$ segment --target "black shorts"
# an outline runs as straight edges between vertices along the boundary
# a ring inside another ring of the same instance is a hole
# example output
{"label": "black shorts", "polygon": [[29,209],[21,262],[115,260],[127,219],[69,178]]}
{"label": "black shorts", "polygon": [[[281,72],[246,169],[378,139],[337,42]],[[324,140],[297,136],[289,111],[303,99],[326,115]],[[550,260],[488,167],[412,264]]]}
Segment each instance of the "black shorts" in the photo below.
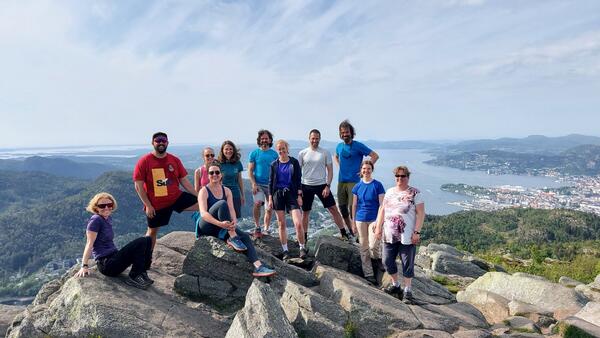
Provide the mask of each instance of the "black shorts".
{"label": "black shorts", "polygon": [[159,210],[156,210],[154,218],[147,218],[148,227],[153,228],[160,227],[168,224],[173,211],[180,213],[186,209],[192,206],[197,203],[197,197],[187,192],[183,192],[174,203],[170,206],[163,208]]}
{"label": "black shorts", "polygon": [[324,197],[322,193],[326,186],[325,184],[321,185],[312,186],[310,185],[306,185],[302,184],[302,190],[303,194],[302,199],[303,200],[302,207],[302,211],[309,211],[311,210],[315,194],[319,198],[325,209],[329,208],[336,205],[335,200],[331,192],[327,197]]}
{"label": "black shorts", "polygon": [[299,209],[297,198],[297,194],[292,194],[289,189],[280,189],[276,190],[272,197],[273,199],[273,209],[276,211],[290,211],[295,209]]}

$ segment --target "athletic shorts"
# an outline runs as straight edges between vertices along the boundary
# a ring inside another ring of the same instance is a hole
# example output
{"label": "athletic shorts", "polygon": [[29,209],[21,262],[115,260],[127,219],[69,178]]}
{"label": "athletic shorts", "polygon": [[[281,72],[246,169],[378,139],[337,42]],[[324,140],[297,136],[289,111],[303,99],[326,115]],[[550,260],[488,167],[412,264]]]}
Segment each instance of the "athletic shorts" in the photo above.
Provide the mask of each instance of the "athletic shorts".
{"label": "athletic shorts", "polygon": [[297,193],[293,195],[289,189],[279,189],[274,192],[273,197],[273,209],[277,211],[290,211],[295,209],[299,209],[297,198]]}
{"label": "athletic shorts", "polygon": [[325,184],[321,185],[304,185],[303,183],[301,188],[303,193],[302,198],[302,211],[309,211],[311,210],[315,194],[319,198],[324,208],[329,208],[336,205],[335,200],[331,192],[327,197],[323,197],[323,191],[326,186]]}
{"label": "athletic shorts", "polygon": [[265,206],[265,210],[269,210],[268,207],[268,197],[270,196],[269,187],[268,185],[257,184],[258,189],[259,189],[257,193],[253,195],[253,200],[255,204],[260,203],[264,205]]}
{"label": "athletic shorts", "polygon": [[174,203],[170,206],[163,208],[159,210],[156,210],[154,218],[147,218],[148,228],[155,228],[163,226],[168,225],[173,211],[180,213],[186,209],[192,206],[197,203],[197,197],[187,192],[183,192]]}
{"label": "athletic shorts", "polygon": [[337,187],[337,191],[338,203],[341,206],[350,206],[352,205],[353,197],[352,191],[353,187],[358,183],[352,182],[339,182]]}

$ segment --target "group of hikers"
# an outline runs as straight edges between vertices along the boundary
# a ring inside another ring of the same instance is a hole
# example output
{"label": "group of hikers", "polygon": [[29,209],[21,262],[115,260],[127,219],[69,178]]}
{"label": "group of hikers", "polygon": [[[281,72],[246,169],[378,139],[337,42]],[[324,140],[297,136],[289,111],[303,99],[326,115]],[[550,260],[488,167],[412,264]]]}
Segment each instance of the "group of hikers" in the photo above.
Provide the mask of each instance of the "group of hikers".
{"label": "group of hikers", "polygon": [[[290,259],[287,241],[286,212],[290,214],[300,248],[299,258],[305,259],[310,251],[306,245],[311,208],[316,195],[331,215],[344,240],[359,243],[363,273],[366,280],[374,285],[378,285],[372,262],[378,263],[391,276],[392,282],[384,291],[409,301],[413,299],[411,283],[413,277],[416,248],[425,216],[423,199],[418,189],[409,186],[410,171],[405,165],[394,168],[395,185],[385,190],[382,184],[372,177],[379,155],[364,144],[355,140],[355,130],[348,120],[343,120],[338,129],[341,140],[333,156],[320,146],[321,134],[316,128],[309,132],[309,147],[300,151],[297,159],[289,155],[289,143],[281,139],[273,143],[273,134],[267,130],[259,130],[257,140],[258,148],[249,153],[248,176],[252,186],[254,229],[250,235],[236,226],[241,214],[241,206],[245,204],[241,156],[234,142],[227,140],[221,146],[217,156],[211,147],[204,148],[202,154],[204,162],[194,173],[194,185],[187,179],[187,172],[179,158],[167,152],[169,141],[166,132],[157,132],[152,137],[153,151],[141,157],[135,166],[133,177],[135,189],[144,207],[148,227],[145,236],[136,239],[118,250],[113,241],[112,214],[117,208],[117,201],[111,194],[104,192],[94,195],[86,209],[93,214],[87,225],[85,249],[83,253],[81,267],[75,276],[82,277],[90,273],[88,261],[92,256],[100,272],[108,276],[117,276],[131,265],[126,284],[146,290],[154,281],[146,274],[152,263],[152,255],[159,228],[168,224],[173,212],[194,211],[196,237],[211,236],[224,241],[234,250],[245,254],[254,267],[253,276],[263,277],[275,274],[274,269],[258,259],[252,238],[271,234],[270,224],[273,209],[276,217],[283,261]],[[333,159],[338,164],[337,205],[330,188],[333,177]],[[396,258],[401,257],[403,282],[401,287]],[[264,207],[264,217],[260,217]]]}

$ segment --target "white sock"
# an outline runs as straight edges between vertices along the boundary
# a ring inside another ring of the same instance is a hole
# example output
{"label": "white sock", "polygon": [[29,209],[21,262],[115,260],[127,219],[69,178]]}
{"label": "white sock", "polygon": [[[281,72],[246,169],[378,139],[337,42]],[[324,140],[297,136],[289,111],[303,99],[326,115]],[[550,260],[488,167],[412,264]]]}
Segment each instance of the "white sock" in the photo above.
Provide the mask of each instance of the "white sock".
{"label": "white sock", "polygon": [[282,244],[282,247],[283,251],[288,251],[288,247],[287,244]]}
{"label": "white sock", "polygon": [[299,244],[300,249],[305,249],[305,244]]}
{"label": "white sock", "polygon": [[412,288],[407,286],[407,287],[404,288],[404,293],[411,292],[412,292]]}
{"label": "white sock", "polygon": [[400,287],[400,281],[395,281],[397,282],[393,282],[393,285],[396,287]]}

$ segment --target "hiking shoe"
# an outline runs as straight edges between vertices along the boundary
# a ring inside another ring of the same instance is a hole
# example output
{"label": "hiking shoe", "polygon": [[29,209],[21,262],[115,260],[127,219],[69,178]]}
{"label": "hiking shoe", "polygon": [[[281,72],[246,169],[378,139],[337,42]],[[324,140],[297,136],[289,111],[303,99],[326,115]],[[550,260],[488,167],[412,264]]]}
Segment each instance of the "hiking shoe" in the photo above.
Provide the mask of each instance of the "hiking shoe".
{"label": "hiking shoe", "polygon": [[263,234],[261,228],[257,227],[254,231],[253,236],[254,237],[258,239],[258,238],[262,238],[263,236]]}
{"label": "hiking shoe", "polygon": [[378,283],[377,279],[373,276],[365,276],[365,279],[371,284],[376,286]]}
{"label": "hiking shoe", "polygon": [[395,286],[392,284],[391,284],[385,288],[384,289],[383,291],[388,294],[395,296],[401,300],[403,299],[403,291],[401,287],[399,286]]}
{"label": "hiking shoe", "polygon": [[254,270],[253,275],[255,277],[266,277],[274,275],[276,273],[273,269],[269,267],[264,264],[260,264],[262,265],[260,266]]}
{"label": "hiking shoe", "polygon": [[155,281],[151,279],[148,275],[146,271],[145,271],[141,273],[141,275],[145,282],[149,284],[153,284],[154,282]]}
{"label": "hiking shoe", "polygon": [[289,260],[290,258],[289,252],[287,250],[283,252],[282,260],[285,261]]}
{"label": "hiking shoe", "polygon": [[344,241],[348,241],[348,242],[350,241],[350,237],[346,232],[345,234],[343,233],[341,235],[341,239]]}
{"label": "hiking shoe", "polygon": [[301,259],[305,259],[307,257],[308,253],[308,248],[302,248],[301,247],[299,256]]}
{"label": "hiking shoe", "polygon": [[245,251],[248,249],[247,248],[244,243],[243,243],[239,237],[240,236],[234,236],[236,237],[231,237],[227,240],[227,244],[233,249],[236,251],[241,252]]}
{"label": "hiking shoe", "polygon": [[266,229],[265,228],[264,234],[268,235],[272,235],[270,234],[272,233],[270,228]]}
{"label": "hiking shoe", "polygon": [[150,286],[150,283],[146,282],[144,278],[143,278],[141,274],[140,274],[132,278],[130,275],[125,281],[126,284],[137,288],[145,290],[146,289]]}
{"label": "hiking shoe", "polygon": [[403,302],[408,305],[413,305],[417,304],[417,302],[413,295],[412,291],[407,291],[405,292],[404,293]]}

